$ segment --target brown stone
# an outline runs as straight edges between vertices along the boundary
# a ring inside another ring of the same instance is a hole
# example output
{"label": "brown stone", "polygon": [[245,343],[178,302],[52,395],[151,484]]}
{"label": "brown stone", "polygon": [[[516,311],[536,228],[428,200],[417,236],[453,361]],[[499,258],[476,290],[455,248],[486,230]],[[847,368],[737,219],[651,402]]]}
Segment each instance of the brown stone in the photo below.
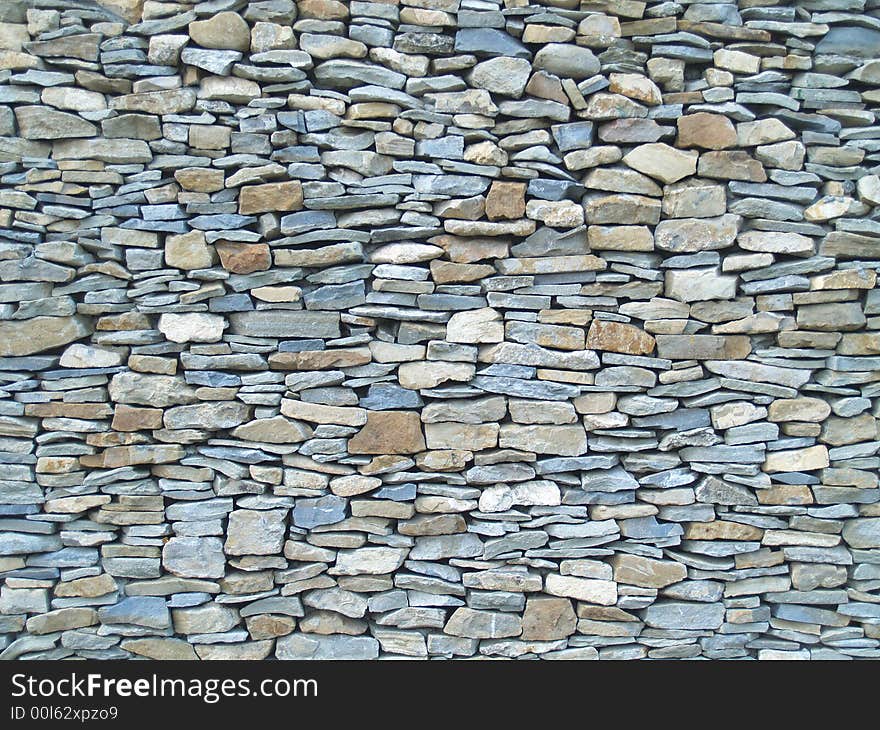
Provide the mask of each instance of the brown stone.
{"label": "brown stone", "polygon": [[112,430],[128,432],[141,430],[162,429],[163,410],[156,408],[139,408],[117,403],[111,425]]}
{"label": "brown stone", "polygon": [[599,320],[593,320],[588,333],[586,344],[587,349],[594,349],[636,355],[644,355],[649,354],[654,350],[655,338],[634,325],[611,321]]}
{"label": "brown stone", "polygon": [[271,254],[268,244],[250,244],[235,242],[221,241],[216,244],[216,249],[220,257],[222,265],[226,270],[236,274],[245,274],[269,269],[271,265]]}
{"label": "brown stone", "polygon": [[493,221],[503,219],[519,219],[525,214],[525,197],[526,185],[522,183],[502,182],[493,182],[486,199],[486,216]]}
{"label": "brown stone", "polygon": [[736,146],[737,140],[737,132],[729,119],[722,115],[703,112],[682,116],[677,120],[678,134],[676,144],[680,147],[695,147],[712,150],[720,150]]}
{"label": "brown stone", "polygon": [[303,196],[302,185],[298,180],[278,183],[272,183],[260,185],[245,186],[240,189],[239,204],[239,213],[246,215],[277,211],[297,211],[303,208]]}
{"label": "brown stone", "polygon": [[570,600],[566,598],[535,596],[528,599],[523,616],[522,625],[523,629],[521,639],[528,641],[548,641],[564,639],[575,632],[577,619]]}
{"label": "brown stone", "polygon": [[367,421],[363,428],[348,441],[348,449],[350,454],[409,454],[423,451],[426,447],[421,428],[419,413],[407,411],[370,411],[367,416]]}

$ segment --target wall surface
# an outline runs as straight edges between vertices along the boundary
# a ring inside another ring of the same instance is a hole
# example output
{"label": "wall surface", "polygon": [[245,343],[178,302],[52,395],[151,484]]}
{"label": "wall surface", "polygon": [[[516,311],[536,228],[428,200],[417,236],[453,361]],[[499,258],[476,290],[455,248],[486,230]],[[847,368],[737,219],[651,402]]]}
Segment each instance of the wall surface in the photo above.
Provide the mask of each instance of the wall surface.
{"label": "wall surface", "polygon": [[193,5],[147,0],[2,0],[0,12],[0,658],[262,658],[507,657],[570,659],[679,658],[855,658],[880,656],[880,408],[880,177],[880,3],[874,0],[696,2],[471,0],[214,0]]}

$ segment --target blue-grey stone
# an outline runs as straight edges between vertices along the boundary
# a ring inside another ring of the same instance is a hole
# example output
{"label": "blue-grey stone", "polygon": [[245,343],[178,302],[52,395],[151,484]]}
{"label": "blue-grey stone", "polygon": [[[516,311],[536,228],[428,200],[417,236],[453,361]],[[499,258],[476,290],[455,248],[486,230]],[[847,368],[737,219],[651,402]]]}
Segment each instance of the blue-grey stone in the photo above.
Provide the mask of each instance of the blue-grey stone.
{"label": "blue-grey stone", "polygon": [[111,606],[102,607],[98,611],[98,617],[102,624],[125,624],[160,629],[171,627],[171,616],[164,598],[156,596],[135,596],[126,598]]}
{"label": "blue-grey stone", "polygon": [[321,498],[297,499],[292,514],[293,523],[299,528],[310,529],[322,525],[334,524],[345,519],[346,513],[347,499],[333,495],[328,495]]}
{"label": "blue-grey stone", "polygon": [[517,58],[531,59],[531,51],[517,39],[503,31],[493,28],[463,28],[457,31],[455,38],[454,50],[458,53],[472,53],[479,56],[511,56]]}
{"label": "blue-grey stone", "polygon": [[418,408],[422,407],[423,401],[418,391],[407,389],[392,383],[375,383],[370,386],[367,396],[360,399],[359,406],[371,410],[388,410]]}

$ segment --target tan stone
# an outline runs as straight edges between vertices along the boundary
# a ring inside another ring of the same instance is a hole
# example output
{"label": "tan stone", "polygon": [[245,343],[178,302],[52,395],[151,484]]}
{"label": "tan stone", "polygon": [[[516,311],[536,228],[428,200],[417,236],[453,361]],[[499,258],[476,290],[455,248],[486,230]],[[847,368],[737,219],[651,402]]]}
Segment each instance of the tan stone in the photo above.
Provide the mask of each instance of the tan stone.
{"label": "tan stone", "polygon": [[719,335],[669,335],[657,334],[656,339],[659,357],[676,360],[733,360],[746,358],[751,352],[751,341],[748,336],[742,335],[723,336]]}
{"label": "tan stone", "polygon": [[747,74],[756,74],[760,69],[760,63],[761,59],[758,56],[740,51],[724,49],[714,51],[714,63],[717,68],[728,70],[736,73]]}
{"label": "tan stone", "polygon": [[468,363],[461,363],[434,361],[405,362],[398,367],[398,380],[400,385],[405,388],[416,390],[436,387],[442,383],[450,381],[467,382],[473,378],[475,371],[475,366]]}
{"label": "tan stone", "polygon": [[528,218],[539,221],[548,226],[564,228],[576,227],[584,223],[584,211],[582,206],[569,200],[559,201],[529,200],[526,207],[526,214]]}
{"label": "tan stone", "polygon": [[355,474],[333,478],[330,482],[330,488],[333,493],[339,496],[348,497],[354,496],[372,491],[381,486],[382,482],[380,478]]}
{"label": "tan stone", "polygon": [[418,515],[411,519],[397,523],[400,534],[410,536],[441,535],[465,532],[467,528],[467,524],[464,518],[458,514],[428,514],[424,515]]}
{"label": "tan stone", "polygon": [[246,215],[277,211],[297,211],[303,208],[303,195],[302,186],[299,181],[289,181],[285,182],[265,184],[261,185],[245,186],[240,189],[239,202],[239,213]]}
{"label": "tan stone", "polygon": [[256,419],[236,427],[231,434],[234,438],[239,438],[250,441],[277,444],[298,443],[311,437],[313,432],[311,428],[305,424],[287,419],[282,415],[266,418]]}
{"label": "tan stone", "polygon": [[812,277],[810,283],[811,290],[867,289],[873,289],[877,281],[877,274],[875,270],[851,269],[832,272]]}
{"label": "tan stone", "polygon": [[690,540],[710,541],[714,540],[737,541],[761,541],[765,530],[746,524],[723,520],[716,520],[711,522],[690,522],[685,527],[684,538]]}
{"label": "tan stone", "polygon": [[275,353],[269,356],[270,367],[274,369],[303,371],[352,367],[369,363],[372,359],[372,354],[369,347],[360,347],[356,348],[339,348],[317,351],[287,352]]}
{"label": "tan stone", "polygon": [[481,343],[495,343],[504,341],[504,325],[502,315],[497,311],[491,308],[477,309],[454,313],[447,324],[446,335],[446,340],[450,342],[474,344]]}
{"label": "tan stone", "polygon": [[125,19],[130,24],[138,23],[141,19],[145,0],[101,0],[100,5],[113,11]]}
{"label": "tan stone", "polygon": [[163,410],[156,408],[139,408],[117,403],[115,408],[114,415],[111,425],[112,430],[130,432],[142,430],[162,429]]}
{"label": "tan stone", "polygon": [[791,399],[776,399],[770,405],[768,411],[768,419],[772,422],[821,422],[831,414],[831,406],[825,401],[818,398],[800,397]]}
{"label": "tan stone", "polygon": [[727,180],[738,180],[754,182],[765,182],[767,177],[761,162],[753,158],[746,152],[742,150],[707,151],[699,156],[698,174],[703,177]]}
{"label": "tan stone", "polygon": [[696,172],[698,155],[696,152],[679,150],[663,143],[649,143],[637,147],[623,157],[623,162],[637,171],[666,183],[673,183]]}
{"label": "tan stone", "polygon": [[27,620],[26,628],[29,633],[39,635],[86,627],[98,623],[97,613],[94,609],[84,607],[80,608],[73,607],[59,609],[31,617]]}
{"label": "tan stone", "polygon": [[290,616],[266,614],[258,614],[258,615],[246,617],[245,622],[251,639],[256,641],[272,639],[290,634],[296,629],[296,619]]}
{"label": "tan stone", "polygon": [[56,597],[77,597],[92,598],[105,595],[117,590],[117,584],[113,577],[107,574],[101,574],[96,576],[89,576],[59,583],[55,586],[54,593]]}
{"label": "tan stone", "polygon": [[458,283],[466,283],[480,280],[495,273],[494,267],[486,264],[464,264],[435,260],[430,263],[431,275],[436,284]]}
{"label": "tan stone", "polygon": [[426,450],[425,440],[421,428],[421,422],[418,413],[413,411],[369,411],[367,415],[366,425],[348,441],[348,449],[350,454],[411,454]]}
{"label": "tan stone", "polygon": [[503,424],[500,429],[498,445],[502,448],[509,448],[543,454],[553,454],[563,456],[577,456],[587,452],[587,440],[584,428],[580,424],[570,425],[535,425]]}
{"label": "tan stone", "polygon": [[174,171],[174,177],[184,190],[195,192],[205,193],[216,192],[223,189],[224,185],[224,173],[222,170],[202,168],[183,168]]}
{"label": "tan stone", "polygon": [[696,147],[713,150],[719,150],[737,146],[737,133],[731,121],[723,115],[703,112],[681,116],[677,121],[678,133],[676,144],[680,147]]}
{"label": "tan stone", "polygon": [[209,49],[227,49],[247,52],[250,47],[250,29],[247,23],[241,15],[235,12],[225,11],[212,16],[205,20],[195,21],[189,24],[188,30],[191,38],[196,44]]}
{"label": "tan stone", "polygon": [[796,137],[795,133],[780,120],[772,117],[770,118],[737,124],[737,146],[742,147],[754,146],[790,140]]}
{"label": "tan stone", "polygon": [[167,236],[165,242],[165,261],[168,266],[186,270],[190,270],[210,268],[215,260],[215,254],[211,247],[206,243],[205,234],[200,231],[192,231],[185,234]]}
{"label": "tan stone", "polygon": [[69,514],[76,514],[88,511],[90,509],[109,503],[112,498],[108,495],[82,495],[80,496],[66,497],[48,500],[43,504],[44,511],[48,513]]}
{"label": "tan stone", "polygon": [[255,298],[261,301],[272,302],[297,302],[301,300],[302,296],[302,288],[295,286],[267,286],[263,287],[258,287],[251,290],[251,295]]}
{"label": "tan stone", "polygon": [[181,639],[169,638],[139,638],[122,640],[121,648],[134,654],[156,660],[198,660],[195,650],[188,642]]}
{"label": "tan stone", "polygon": [[614,605],[617,601],[617,586],[615,582],[608,580],[583,578],[570,576],[565,576],[551,573],[546,576],[545,583],[545,591],[552,595],[571,598],[588,603],[603,605]]}
{"label": "tan stone", "polygon": [[509,220],[521,218],[525,213],[526,206],[525,201],[526,184],[522,183],[504,182],[494,181],[491,186],[486,199],[486,216],[492,221],[507,219]]}
{"label": "tan stone", "polygon": [[768,473],[808,471],[828,467],[830,462],[827,447],[823,445],[809,447],[800,449],[768,452],[762,469]]}
{"label": "tan stone", "polygon": [[814,499],[810,488],[806,485],[797,485],[775,484],[769,488],[757,490],[756,492],[759,504],[764,505],[806,505],[814,503]]}
{"label": "tan stone", "polygon": [[586,342],[586,348],[627,354],[642,355],[649,354],[653,351],[655,344],[655,338],[634,325],[612,321],[600,320],[592,320]]}
{"label": "tan stone", "polygon": [[349,10],[346,3],[335,0],[296,0],[300,18],[312,18],[322,20],[347,20],[349,16]]}
{"label": "tan stone", "polygon": [[650,228],[646,226],[603,226],[591,225],[588,229],[588,242],[590,249],[599,250],[649,252],[654,250],[654,239]]}
{"label": "tan stone", "polygon": [[229,147],[231,138],[231,127],[216,125],[200,125],[196,124],[189,127],[189,145],[195,148],[205,150],[223,150]]}
{"label": "tan stone", "polygon": [[659,105],[662,101],[662,95],[660,90],[652,80],[640,74],[622,73],[611,73],[609,77],[610,84],[608,89],[611,93],[620,94],[651,106]]}
{"label": "tan stone", "polygon": [[92,332],[93,326],[88,318],[77,316],[68,317],[52,316],[39,316],[24,320],[0,321],[0,357],[26,356],[64,345],[87,336]]}
{"label": "tan stone", "polygon": [[876,440],[878,435],[877,420],[874,416],[868,413],[864,413],[858,416],[848,417],[830,417],[822,425],[820,440],[831,446],[840,446],[857,443]]}
{"label": "tan stone", "polygon": [[425,423],[425,437],[428,449],[444,449],[476,451],[493,448],[497,445],[500,426],[496,423],[474,424],[466,424],[450,422]]}
{"label": "tan stone", "polygon": [[[109,417],[112,413],[112,409],[108,404],[84,403],[45,402],[47,403],[30,403],[25,405],[25,415],[45,418],[50,417],[63,417],[85,419],[101,419]],[[4,432],[4,435],[36,435],[36,425],[32,429],[28,429],[20,434]]]}
{"label": "tan stone", "polygon": [[335,424],[351,426],[363,426],[367,421],[368,412],[364,409],[325,405],[298,400],[282,399],[281,406],[281,413],[291,418],[303,420],[313,423],[324,424]]}
{"label": "tan stone", "polygon": [[523,629],[521,639],[528,641],[552,641],[566,638],[575,632],[577,622],[577,618],[569,599],[543,596],[531,596],[527,601],[523,616]]}

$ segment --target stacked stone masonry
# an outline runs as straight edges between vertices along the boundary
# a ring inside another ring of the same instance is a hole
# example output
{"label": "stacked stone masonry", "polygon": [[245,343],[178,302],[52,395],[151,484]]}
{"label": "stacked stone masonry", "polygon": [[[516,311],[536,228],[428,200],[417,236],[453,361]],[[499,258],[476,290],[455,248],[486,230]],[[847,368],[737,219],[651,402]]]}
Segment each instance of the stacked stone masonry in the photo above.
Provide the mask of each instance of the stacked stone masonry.
{"label": "stacked stone masonry", "polygon": [[617,0],[214,0],[193,4],[147,0],[2,0],[0,9],[0,659],[243,658],[843,659],[880,657],[880,289],[880,2],[876,0],[723,0],[716,2]]}

